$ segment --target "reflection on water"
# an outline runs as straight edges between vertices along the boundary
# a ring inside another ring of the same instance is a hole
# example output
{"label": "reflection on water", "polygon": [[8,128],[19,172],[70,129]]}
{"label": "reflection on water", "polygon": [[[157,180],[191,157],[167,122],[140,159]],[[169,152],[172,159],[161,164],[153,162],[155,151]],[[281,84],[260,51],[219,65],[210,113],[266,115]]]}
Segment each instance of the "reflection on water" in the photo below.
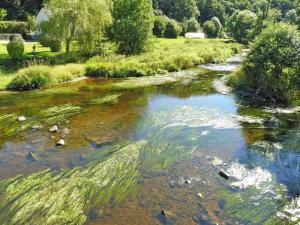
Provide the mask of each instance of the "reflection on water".
{"label": "reflection on water", "polygon": [[[200,74],[196,71],[174,73],[167,77],[160,76],[114,80],[90,79],[45,90],[16,94],[0,94],[0,134],[1,138],[0,165],[0,224],[9,224],[181,224],[296,224],[300,221],[299,200],[300,124],[300,114],[295,110],[289,113],[282,109],[278,111],[246,105],[228,92],[218,73],[200,70]],[[63,137],[67,146],[58,147],[54,145]],[[219,170],[231,177],[227,181],[218,175]],[[48,131],[52,125],[57,125],[59,129],[55,134]],[[26,121],[20,122],[16,119],[22,115],[26,117]],[[32,128],[38,125],[43,128],[37,129]],[[233,64],[240,59],[233,58]]]}

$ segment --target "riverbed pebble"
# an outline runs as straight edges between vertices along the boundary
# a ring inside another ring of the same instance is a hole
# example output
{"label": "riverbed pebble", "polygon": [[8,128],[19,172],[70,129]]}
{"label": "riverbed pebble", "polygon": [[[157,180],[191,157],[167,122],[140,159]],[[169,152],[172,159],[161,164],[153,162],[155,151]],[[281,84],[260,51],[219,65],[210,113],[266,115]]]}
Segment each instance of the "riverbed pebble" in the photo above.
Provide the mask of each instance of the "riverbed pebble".
{"label": "riverbed pebble", "polygon": [[65,141],[63,139],[59,140],[56,144],[58,146],[64,146],[65,145]]}
{"label": "riverbed pebble", "polygon": [[55,124],[55,126],[53,126],[48,130],[53,133],[54,133],[58,132],[58,128]]}
{"label": "riverbed pebble", "polygon": [[18,116],[18,121],[21,122],[22,122],[26,121],[26,117],[24,116],[20,116],[19,118]]}

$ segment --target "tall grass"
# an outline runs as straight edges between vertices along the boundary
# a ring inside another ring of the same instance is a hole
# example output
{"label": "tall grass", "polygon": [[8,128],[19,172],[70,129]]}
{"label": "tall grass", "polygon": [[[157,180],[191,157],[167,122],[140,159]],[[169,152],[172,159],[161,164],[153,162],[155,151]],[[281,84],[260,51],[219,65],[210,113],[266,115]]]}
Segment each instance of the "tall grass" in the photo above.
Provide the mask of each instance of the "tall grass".
{"label": "tall grass", "polygon": [[189,40],[181,38],[182,39],[158,39],[153,51],[144,54],[126,57],[119,55],[111,55],[104,57],[96,56],[87,61],[87,75],[92,76],[115,77],[145,76],[188,69],[200,64],[209,63],[216,61],[223,61],[234,53],[239,52],[242,47],[241,45],[234,43],[227,43],[223,40],[217,39],[206,39],[196,40],[198,39]]}
{"label": "tall grass", "polygon": [[53,66],[37,65],[22,69],[17,72],[17,74],[8,86],[8,89],[23,91],[26,90],[30,90],[39,88],[48,87],[62,82],[69,81],[80,76],[84,76],[86,71],[84,65],[80,64],[66,64],[68,65]]}

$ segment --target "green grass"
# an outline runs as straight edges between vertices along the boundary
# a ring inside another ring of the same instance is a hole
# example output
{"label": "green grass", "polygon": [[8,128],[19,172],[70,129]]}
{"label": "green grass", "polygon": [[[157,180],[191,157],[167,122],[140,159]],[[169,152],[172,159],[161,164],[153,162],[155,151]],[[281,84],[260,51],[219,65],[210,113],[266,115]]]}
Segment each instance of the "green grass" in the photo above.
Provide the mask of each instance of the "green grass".
{"label": "green grass", "polygon": [[[221,39],[189,39],[180,38],[176,39],[154,39],[153,50],[139,55],[129,56],[116,55],[112,45],[106,45],[110,48],[106,50],[107,56],[95,56],[88,60],[85,64],[86,71],[83,73],[82,69],[85,65],[81,65],[78,73],[76,69],[72,69],[76,64],[60,66],[30,66],[26,69],[22,69],[17,72],[10,70],[6,67],[1,66],[1,61],[9,60],[6,50],[6,46],[0,43],[0,90],[9,87],[14,90],[29,90],[37,88],[46,87],[65,81],[69,81],[79,76],[86,75],[90,76],[117,77],[129,77],[146,76],[188,69],[200,64],[218,61],[222,62],[233,54],[238,52],[242,49],[242,45]],[[38,47],[36,56],[54,57],[66,64],[68,56],[55,53],[51,53],[48,48],[45,48],[35,42],[26,44],[24,57],[29,59],[33,57],[32,52],[32,47],[34,44]]]}
{"label": "green grass", "polygon": [[[54,56],[58,54],[59,53],[54,53],[50,51],[50,48],[42,46],[37,42],[25,42],[24,58],[28,58],[29,59],[35,56]],[[5,43],[1,43],[0,41],[0,63],[4,63],[6,61],[10,60],[10,58],[7,52],[6,46],[8,45]],[[36,47],[36,53],[34,56],[32,53],[33,48],[34,44]]]}
{"label": "green grass", "polygon": [[234,43],[226,43],[226,40],[218,39],[189,39],[180,38],[176,39],[155,39],[153,51],[138,55],[126,57],[121,55],[111,54],[105,57],[96,56],[87,61],[87,75],[92,76],[115,77],[148,76],[146,75],[162,74],[167,72],[171,72],[188,69],[200,64],[213,62],[216,60],[222,62],[234,53],[239,51],[242,47],[241,45]]}

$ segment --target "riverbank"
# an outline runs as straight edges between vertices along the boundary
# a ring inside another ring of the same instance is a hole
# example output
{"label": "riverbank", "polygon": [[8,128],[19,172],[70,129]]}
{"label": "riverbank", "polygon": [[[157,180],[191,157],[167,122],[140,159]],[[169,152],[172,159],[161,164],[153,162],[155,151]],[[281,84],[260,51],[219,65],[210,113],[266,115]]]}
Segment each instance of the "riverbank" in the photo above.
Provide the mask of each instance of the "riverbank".
{"label": "riverbank", "polygon": [[[134,56],[123,56],[116,54],[113,48],[107,49],[108,53],[104,56],[97,56],[91,58],[80,66],[85,67],[85,73],[80,68],[80,73],[73,73],[70,65],[58,66],[31,66],[20,70],[13,74],[4,74],[0,76],[0,91],[9,88],[13,90],[28,90],[40,88],[49,87],[63,82],[70,81],[84,75],[91,77],[135,77],[146,76],[189,69],[197,65],[207,63],[222,62],[242,49],[242,45],[230,42],[224,39],[188,39],[181,38],[177,39],[155,39],[153,51]],[[50,72],[45,75],[45,71],[59,71],[61,79],[56,79]]]}

